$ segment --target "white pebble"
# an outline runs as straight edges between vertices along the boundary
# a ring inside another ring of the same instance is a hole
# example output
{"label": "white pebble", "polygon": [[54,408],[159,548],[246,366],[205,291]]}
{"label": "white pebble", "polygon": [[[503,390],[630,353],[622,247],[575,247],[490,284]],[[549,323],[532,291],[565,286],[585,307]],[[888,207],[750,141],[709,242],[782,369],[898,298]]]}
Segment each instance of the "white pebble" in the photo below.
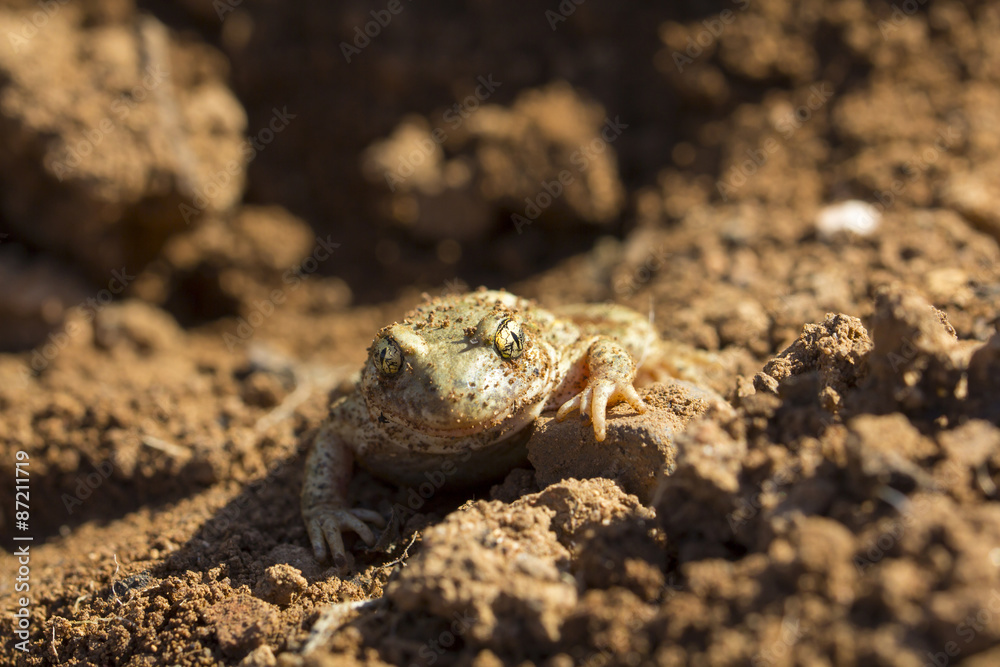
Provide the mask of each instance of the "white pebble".
{"label": "white pebble", "polygon": [[858,200],[848,200],[826,206],[817,214],[816,221],[817,230],[822,237],[828,238],[841,231],[849,231],[864,236],[870,235],[879,227],[881,220],[881,213],[871,204]]}

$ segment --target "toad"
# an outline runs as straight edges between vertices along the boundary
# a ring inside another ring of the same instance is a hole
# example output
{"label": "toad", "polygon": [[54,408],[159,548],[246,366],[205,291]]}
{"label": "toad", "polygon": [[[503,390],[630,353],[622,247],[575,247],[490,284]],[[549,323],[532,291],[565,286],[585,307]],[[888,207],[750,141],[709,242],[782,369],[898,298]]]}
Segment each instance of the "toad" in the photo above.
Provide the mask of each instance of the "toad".
{"label": "toad", "polygon": [[647,409],[633,386],[637,365],[658,337],[648,319],[624,306],[604,304],[580,305],[548,310],[508,292],[481,290],[474,292],[431,299],[376,334],[355,390],[334,403],[310,450],[301,500],[302,512],[315,555],[321,561],[330,553],[335,563],[347,562],[342,533],[352,531],[370,546],[376,541],[370,525],[384,526],[384,518],[374,510],[349,507],[347,490],[355,460],[378,477],[400,485],[418,485],[434,474],[452,488],[495,479],[526,460],[526,442],[532,422],[544,411],[555,410],[560,421],[576,410],[590,418],[597,441],[606,438],[606,409],[624,400],[640,414]]}

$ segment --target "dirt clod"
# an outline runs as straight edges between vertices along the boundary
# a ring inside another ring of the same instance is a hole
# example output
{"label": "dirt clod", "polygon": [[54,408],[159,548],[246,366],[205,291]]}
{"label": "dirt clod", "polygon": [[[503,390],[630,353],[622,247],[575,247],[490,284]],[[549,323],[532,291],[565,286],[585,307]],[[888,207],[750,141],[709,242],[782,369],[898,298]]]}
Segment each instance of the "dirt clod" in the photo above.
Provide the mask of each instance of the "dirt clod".
{"label": "dirt clod", "polygon": [[608,412],[607,433],[604,442],[596,442],[590,422],[575,414],[559,423],[550,416],[539,418],[528,446],[529,459],[536,472],[536,479],[541,485],[550,484],[569,477],[581,478],[600,477],[614,479],[627,491],[647,502],[651,499],[661,472],[671,469],[675,466],[674,440],[690,421],[703,413],[711,405],[729,407],[722,399],[711,391],[677,380],[645,389],[639,393],[650,410],[643,414],[636,414],[625,402],[614,407]]}
{"label": "dirt clod", "polygon": [[219,644],[223,651],[230,654],[242,654],[261,646],[277,629],[277,615],[270,605],[253,597],[242,594],[238,594],[214,605],[205,611],[205,620],[214,627]]}

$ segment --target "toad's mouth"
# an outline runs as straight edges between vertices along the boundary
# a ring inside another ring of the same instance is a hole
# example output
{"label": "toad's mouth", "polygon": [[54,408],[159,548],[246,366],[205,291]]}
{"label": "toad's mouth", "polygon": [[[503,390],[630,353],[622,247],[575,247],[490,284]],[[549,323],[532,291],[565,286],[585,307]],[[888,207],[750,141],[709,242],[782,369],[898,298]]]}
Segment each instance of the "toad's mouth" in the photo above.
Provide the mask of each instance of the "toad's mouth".
{"label": "toad's mouth", "polygon": [[537,418],[545,404],[544,398],[530,404],[514,404],[497,413],[492,413],[487,417],[476,420],[469,424],[444,428],[432,425],[431,420],[419,415],[400,414],[387,405],[376,406],[376,419],[381,424],[393,423],[424,435],[446,438],[461,438],[477,435],[491,431],[496,431],[497,436],[505,437],[519,431]]}

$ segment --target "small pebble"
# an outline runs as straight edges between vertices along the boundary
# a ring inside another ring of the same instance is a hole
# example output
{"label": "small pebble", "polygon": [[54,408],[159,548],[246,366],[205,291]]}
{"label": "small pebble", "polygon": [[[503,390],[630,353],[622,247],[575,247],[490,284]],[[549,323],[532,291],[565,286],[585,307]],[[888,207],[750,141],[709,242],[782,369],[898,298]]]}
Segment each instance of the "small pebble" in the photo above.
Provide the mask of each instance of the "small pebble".
{"label": "small pebble", "polygon": [[842,231],[849,231],[862,236],[869,236],[877,230],[881,222],[882,215],[876,207],[871,204],[858,200],[848,200],[828,205],[817,214],[816,221],[817,230],[822,238],[829,238]]}

